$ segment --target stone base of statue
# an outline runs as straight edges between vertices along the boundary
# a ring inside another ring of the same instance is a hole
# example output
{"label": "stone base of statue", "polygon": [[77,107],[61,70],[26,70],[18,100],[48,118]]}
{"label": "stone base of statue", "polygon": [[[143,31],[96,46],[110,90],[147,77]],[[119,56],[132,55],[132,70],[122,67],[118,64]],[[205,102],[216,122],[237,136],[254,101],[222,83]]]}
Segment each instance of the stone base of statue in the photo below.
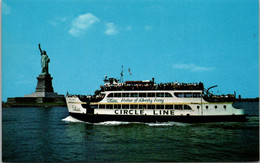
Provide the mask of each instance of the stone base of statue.
{"label": "stone base of statue", "polygon": [[54,92],[53,90],[52,83],[52,79],[53,79],[50,74],[40,74],[39,77],[37,77],[38,82],[37,83],[36,92]]}
{"label": "stone base of statue", "polygon": [[64,97],[64,95],[59,95],[55,92],[54,91],[52,85],[52,79],[53,79],[50,74],[40,74],[37,78],[37,82],[36,91],[33,93],[29,95],[25,95],[25,97]]}
{"label": "stone base of statue", "polygon": [[23,107],[30,106],[28,107],[35,106],[66,106],[65,98],[64,95],[56,94],[58,93],[54,92],[52,84],[52,79],[53,79],[50,74],[40,74],[37,78],[37,83],[36,90],[34,93],[27,95],[26,95],[23,97],[18,97],[8,98],[6,104],[6,106],[13,107],[17,107],[21,106]]}

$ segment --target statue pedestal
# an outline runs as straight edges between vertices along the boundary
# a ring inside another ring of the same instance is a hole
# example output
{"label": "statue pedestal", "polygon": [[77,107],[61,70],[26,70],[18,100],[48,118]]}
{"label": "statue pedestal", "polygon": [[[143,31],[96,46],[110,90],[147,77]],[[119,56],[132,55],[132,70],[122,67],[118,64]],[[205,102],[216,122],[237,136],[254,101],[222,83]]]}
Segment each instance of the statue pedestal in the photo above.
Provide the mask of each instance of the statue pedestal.
{"label": "statue pedestal", "polygon": [[40,74],[37,78],[38,82],[37,80],[37,84],[36,91],[35,92],[29,95],[25,95],[24,97],[54,97],[52,98],[59,97],[65,97],[62,95],[58,95],[58,94],[54,92],[52,85],[52,79],[53,79],[50,74]]}
{"label": "statue pedestal", "polygon": [[23,96],[25,97],[20,97],[8,98],[7,101],[7,106],[12,107],[30,107],[35,106],[39,107],[48,106],[66,106],[66,102],[64,96],[65,95],[60,95],[53,91],[52,80],[53,79],[50,74],[40,74],[37,78],[37,83],[36,90],[34,93],[27,95]]}
{"label": "statue pedestal", "polygon": [[52,83],[52,79],[53,79],[50,74],[44,74],[46,75],[40,74],[39,77],[37,77],[38,82],[37,83],[36,92],[54,92],[53,90]]}

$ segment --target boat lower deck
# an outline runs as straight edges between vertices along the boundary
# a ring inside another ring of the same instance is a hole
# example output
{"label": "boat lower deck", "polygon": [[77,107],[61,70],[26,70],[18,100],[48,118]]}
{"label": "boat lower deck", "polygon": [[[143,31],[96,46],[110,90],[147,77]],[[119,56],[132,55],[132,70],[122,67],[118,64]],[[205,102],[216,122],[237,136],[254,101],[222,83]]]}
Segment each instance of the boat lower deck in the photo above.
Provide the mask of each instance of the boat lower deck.
{"label": "boat lower deck", "polygon": [[79,120],[87,122],[95,123],[107,121],[115,121],[136,122],[168,122],[172,121],[175,122],[194,123],[215,122],[243,122],[247,121],[246,116],[247,115],[232,115],[204,116],[189,116],[191,115],[185,116],[175,116],[177,115],[171,116],[160,116],[134,115],[115,115],[89,114],[69,113],[71,116]]}

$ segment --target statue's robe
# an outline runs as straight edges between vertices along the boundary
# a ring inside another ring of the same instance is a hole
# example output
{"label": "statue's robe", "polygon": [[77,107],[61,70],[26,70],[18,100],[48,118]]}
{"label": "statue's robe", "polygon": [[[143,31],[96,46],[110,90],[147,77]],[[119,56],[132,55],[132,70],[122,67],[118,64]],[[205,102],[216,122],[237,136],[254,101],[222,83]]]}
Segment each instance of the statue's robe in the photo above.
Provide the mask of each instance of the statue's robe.
{"label": "statue's robe", "polygon": [[50,60],[47,55],[41,55],[41,61],[42,73],[44,74],[48,74],[48,64],[50,61]]}

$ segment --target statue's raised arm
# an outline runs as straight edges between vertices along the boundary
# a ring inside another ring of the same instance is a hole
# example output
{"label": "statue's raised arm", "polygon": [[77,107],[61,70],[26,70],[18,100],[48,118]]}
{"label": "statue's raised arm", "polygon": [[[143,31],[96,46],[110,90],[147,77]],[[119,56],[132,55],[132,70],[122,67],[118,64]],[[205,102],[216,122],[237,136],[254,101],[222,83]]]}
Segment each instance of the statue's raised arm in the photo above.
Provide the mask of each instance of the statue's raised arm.
{"label": "statue's raised arm", "polygon": [[42,50],[40,46],[40,42],[38,45],[39,47],[39,51],[40,49],[41,54],[43,54]]}

